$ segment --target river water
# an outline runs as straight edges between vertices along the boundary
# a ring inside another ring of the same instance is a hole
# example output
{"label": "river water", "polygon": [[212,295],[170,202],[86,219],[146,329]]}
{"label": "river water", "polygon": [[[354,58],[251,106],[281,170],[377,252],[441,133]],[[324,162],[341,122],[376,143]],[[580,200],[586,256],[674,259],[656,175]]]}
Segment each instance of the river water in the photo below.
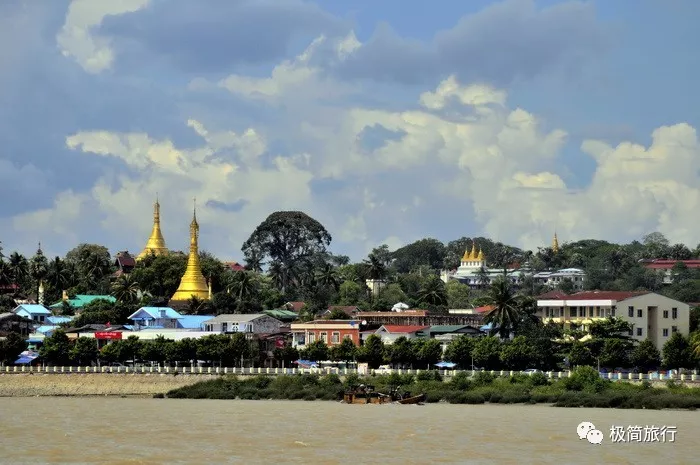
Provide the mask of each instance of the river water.
{"label": "river water", "polygon": [[[422,406],[380,405],[346,405],[333,402],[202,400],[90,397],[81,398],[38,397],[34,398],[0,398],[0,463],[15,464],[57,463],[150,464],[261,464],[292,463],[321,464],[417,464],[438,463],[461,464],[575,464],[687,464],[700,463],[700,412],[596,409],[567,409],[544,406],[431,404]],[[610,426],[652,425],[677,427],[675,442],[616,443],[610,440]],[[606,435],[601,445],[595,445],[579,438],[575,429],[581,421],[590,421]]]}

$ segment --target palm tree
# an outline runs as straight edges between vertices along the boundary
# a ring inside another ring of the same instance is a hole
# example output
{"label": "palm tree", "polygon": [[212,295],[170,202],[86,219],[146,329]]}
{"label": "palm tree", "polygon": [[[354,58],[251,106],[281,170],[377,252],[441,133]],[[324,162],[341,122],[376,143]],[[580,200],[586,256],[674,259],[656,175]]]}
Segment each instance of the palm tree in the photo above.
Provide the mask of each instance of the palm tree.
{"label": "palm tree", "polygon": [[138,300],[139,290],[140,290],[139,285],[131,275],[122,273],[112,285],[113,296],[120,302],[130,304],[134,303]]}
{"label": "palm tree", "polygon": [[237,310],[239,313],[243,312],[245,303],[256,297],[258,293],[258,282],[254,275],[250,272],[241,271],[235,274],[225,291],[237,299]]}
{"label": "palm tree", "polygon": [[700,359],[700,332],[696,332],[691,333],[690,342],[690,347],[691,353],[695,358]]}
{"label": "palm tree", "polygon": [[444,284],[442,280],[436,276],[429,277],[421,288],[418,293],[419,300],[424,303],[435,306],[443,306],[448,304],[447,296]]}
{"label": "palm tree", "polygon": [[366,260],[363,261],[368,277],[373,280],[380,280],[384,278],[387,272],[385,264],[376,255],[371,253]]}
{"label": "palm tree", "polygon": [[316,282],[320,285],[332,288],[337,291],[340,285],[340,281],[338,273],[336,267],[329,263],[325,263],[320,269],[316,271],[315,278]]}
{"label": "palm tree", "polygon": [[29,274],[29,264],[26,258],[22,255],[14,251],[10,256],[9,261],[9,270],[11,279],[13,284],[17,285],[21,285],[28,276]]}
{"label": "palm tree", "polygon": [[496,278],[490,287],[487,295],[488,303],[494,307],[485,317],[484,322],[492,325],[491,335],[498,333],[501,338],[507,338],[510,334],[517,326],[522,318],[522,312],[520,298],[515,293],[504,272],[504,275]]}

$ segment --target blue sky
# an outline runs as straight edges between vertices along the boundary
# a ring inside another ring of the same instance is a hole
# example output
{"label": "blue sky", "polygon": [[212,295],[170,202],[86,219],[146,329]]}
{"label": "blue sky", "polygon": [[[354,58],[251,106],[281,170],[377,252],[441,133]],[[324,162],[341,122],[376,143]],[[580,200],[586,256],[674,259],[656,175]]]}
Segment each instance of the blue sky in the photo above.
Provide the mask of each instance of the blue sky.
{"label": "blue sky", "polygon": [[698,244],[696,213],[700,207],[700,147],[697,136],[700,100],[695,88],[700,65],[698,53],[700,4],[691,0],[567,2],[533,0],[412,2],[264,0],[128,0],[120,3],[82,0],[30,1],[10,0],[0,4],[0,196],[0,238],[5,249],[31,254],[40,240],[49,254],[62,254],[80,242],[102,243],[113,250],[141,251],[150,230],[151,207],[157,191],[162,203],[164,236],[171,249],[185,249],[193,196],[197,198],[202,247],[226,259],[241,260],[240,245],[264,217],[276,210],[303,210],[322,222],[334,236],[332,250],[359,259],[375,246],[386,242],[393,248],[429,235],[445,241],[465,236],[483,235],[530,249],[548,243],[555,227],[563,241],[589,237],[626,242],[658,229],[672,241]]}

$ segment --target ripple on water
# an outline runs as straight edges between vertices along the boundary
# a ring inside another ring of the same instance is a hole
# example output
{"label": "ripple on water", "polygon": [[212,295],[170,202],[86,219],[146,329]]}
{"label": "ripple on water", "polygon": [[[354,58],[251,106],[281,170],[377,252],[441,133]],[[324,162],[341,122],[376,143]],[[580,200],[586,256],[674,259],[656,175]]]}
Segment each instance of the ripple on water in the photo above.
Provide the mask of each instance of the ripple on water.
{"label": "ripple on water", "polygon": [[[433,404],[420,407],[347,405],[330,402],[262,401],[230,401],[118,398],[42,398],[0,398],[0,429],[3,433],[0,448],[3,463],[93,463],[114,464],[287,463],[356,464],[456,463],[460,464],[513,463],[562,464],[567,463],[696,463],[687,459],[694,456],[699,413],[637,410],[565,409],[541,406],[485,405],[480,406]],[[592,422],[605,432],[613,425],[676,425],[679,432],[676,444],[612,444],[607,441],[597,447],[577,438],[576,425],[584,420]]]}

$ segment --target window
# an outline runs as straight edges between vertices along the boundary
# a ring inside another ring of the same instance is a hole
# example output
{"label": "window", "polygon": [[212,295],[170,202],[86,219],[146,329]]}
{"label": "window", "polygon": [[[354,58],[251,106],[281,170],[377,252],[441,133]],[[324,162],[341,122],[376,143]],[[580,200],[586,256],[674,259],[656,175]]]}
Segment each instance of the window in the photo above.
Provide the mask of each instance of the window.
{"label": "window", "polygon": [[632,307],[628,307],[628,317],[634,317],[634,308]]}
{"label": "window", "polygon": [[643,316],[643,311],[642,309],[638,309],[637,312],[637,316],[638,318],[642,318]]}
{"label": "window", "polygon": [[571,307],[569,313],[570,317],[576,317],[577,313],[577,308],[575,307]]}
{"label": "window", "polygon": [[628,331],[628,335],[631,336],[633,336],[633,329],[629,329]]}
{"label": "window", "polygon": [[336,344],[338,344],[340,341],[340,333],[338,332],[333,332],[332,334],[331,343]]}
{"label": "window", "polygon": [[611,316],[614,317],[616,316],[616,308],[617,307],[613,306],[611,312]]}
{"label": "window", "polygon": [[668,310],[664,310],[663,313],[663,318],[667,319],[669,316],[669,312]]}
{"label": "window", "polygon": [[322,342],[327,344],[328,343],[327,332],[321,332],[320,335],[320,339]]}
{"label": "window", "polygon": [[222,322],[222,332],[227,332],[228,330],[228,323],[224,322],[223,324]]}
{"label": "window", "polygon": [[311,344],[315,342],[315,333],[309,333],[308,338],[308,343]]}
{"label": "window", "polygon": [[672,308],[672,317],[673,319],[677,319],[678,317],[678,309],[676,308]]}
{"label": "window", "polygon": [[585,317],[586,315],[586,308],[584,307],[580,307],[579,310],[579,317]]}
{"label": "window", "polygon": [[676,333],[678,330],[677,326],[672,326],[672,333]]}
{"label": "window", "polygon": [[601,315],[601,311],[600,307],[596,307],[596,317],[600,317]]}
{"label": "window", "polygon": [[663,333],[663,337],[668,337],[668,329],[666,328],[664,328],[662,332]]}
{"label": "window", "polygon": [[643,328],[637,328],[636,331],[636,335],[638,336],[642,336],[642,334]]}

